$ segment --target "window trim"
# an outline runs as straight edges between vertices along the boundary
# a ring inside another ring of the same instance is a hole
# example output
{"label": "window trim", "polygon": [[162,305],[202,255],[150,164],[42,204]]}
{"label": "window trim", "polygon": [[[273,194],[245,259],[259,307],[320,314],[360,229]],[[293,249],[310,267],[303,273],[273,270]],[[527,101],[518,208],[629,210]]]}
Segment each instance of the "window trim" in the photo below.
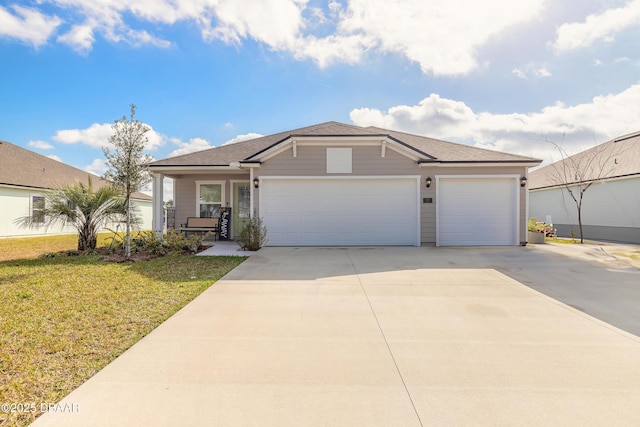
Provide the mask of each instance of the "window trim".
{"label": "window trim", "polygon": [[225,187],[226,181],[200,180],[195,181],[196,185],[196,197],[195,216],[200,218],[200,205],[201,207],[200,198],[200,185],[216,184],[221,186],[221,202],[211,203],[204,203],[213,205],[220,204],[220,208],[225,207]]}
{"label": "window trim", "polygon": [[42,194],[31,194],[30,197],[30,215],[31,219],[34,224],[44,224],[46,221],[44,214],[41,215],[42,219],[41,221],[35,221],[34,219],[36,210],[34,206],[35,198],[37,198],[42,199],[43,207],[37,210],[45,211],[46,207],[46,199],[44,195]]}

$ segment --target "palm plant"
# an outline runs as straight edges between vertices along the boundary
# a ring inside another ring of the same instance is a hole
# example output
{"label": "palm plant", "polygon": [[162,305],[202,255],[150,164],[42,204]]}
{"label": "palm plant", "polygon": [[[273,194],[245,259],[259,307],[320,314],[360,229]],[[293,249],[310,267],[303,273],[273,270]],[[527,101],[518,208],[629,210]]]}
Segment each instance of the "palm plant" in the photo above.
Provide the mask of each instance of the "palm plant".
{"label": "palm plant", "polygon": [[97,243],[97,233],[107,222],[121,219],[126,212],[124,200],[119,189],[112,185],[101,186],[94,191],[92,186],[90,177],[87,185],[79,182],[54,189],[45,194],[45,206],[38,216],[27,216],[17,219],[16,223],[31,228],[42,224],[42,216],[47,227],[55,224],[66,225],[72,225],[78,232],[78,251],[95,250]]}

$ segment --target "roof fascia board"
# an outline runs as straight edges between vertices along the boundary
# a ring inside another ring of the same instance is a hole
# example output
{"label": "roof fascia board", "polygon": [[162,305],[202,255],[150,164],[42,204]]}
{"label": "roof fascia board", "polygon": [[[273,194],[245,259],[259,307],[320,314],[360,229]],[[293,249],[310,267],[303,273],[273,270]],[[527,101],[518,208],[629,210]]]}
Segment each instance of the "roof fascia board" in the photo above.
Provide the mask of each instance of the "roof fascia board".
{"label": "roof fascia board", "polygon": [[[19,185],[0,183],[0,187],[5,188],[20,190],[24,190],[36,192],[40,193],[45,192],[49,192],[53,190],[53,188],[39,187],[31,186]],[[132,195],[131,198],[135,200],[146,201],[151,202],[151,199],[143,199]]]}
{"label": "roof fascia board", "polygon": [[388,138],[383,141],[386,142],[386,148],[391,149],[391,150],[400,154],[414,161],[419,162],[423,157],[419,155],[416,151],[409,148],[399,143],[393,139]]}
{"label": "roof fascia board", "polygon": [[172,166],[168,165],[160,166],[152,166],[152,165],[148,167],[152,172],[175,171],[195,171],[193,170],[202,171],[242,171],[242,168],[240,166],[206,165],[190,165]]}
{"label": "roof fascia board", "polygon": [[298,137],[292,136],[270,147],[266,150],[250,157],[247,159],[254,159],[263,162],[293,147],[293,142],[296,142],[297,147],[306,146],[350,146],[354,145],[359,146],[380,146],[384,141],[387,145],[387,147],[412,160],[417,161],[422,158],[416,151],[394,139],[390,138],[385,135],[370,135],[365,136],[302,136]]}
{"label": "roof fascia board", "polygon": [[[640,178],[640,171],[639,173],[635,173],[615,176],[597,179],[592,180],[578,181],[566,184],[571,187],[576,186],[589,184],[600,183],[612,182],[629,179]],[[530,188],[530,191],[534,191],[545,190],[549,189],[562,188],[566,187],[566,185],[562,183],[554,183],[556,184],[551,184],[533,188]]]}
{"label": "roof fascia board", "polygon": [[537,166],[542,162],[522,161],[506,161],[502,162],[498,161],[463,161],[455,162],[430,161],[428,162],[420,162],[418,167],[440,167],[438,168],[447,167],[499,167],[497,166],[506,167],[533,167]]}
{"label": "roof fascia board", "polygon": [[388,136],[387,138],[389,141],[393,141],[398,144],[413,152],[432,160],[437,160],[437,158],[422,151],[404,142],[399,139],[392,136]]}
{"label": "roof fascia board", "polygon": [[27,190],[41,190],[46,191],[51,189],[46,187],[29,186],[25,185],[15,184],[0,183],[0,187]]}
{"label": "roof fascia board", "polygon": [[243,161],[239,162],[241,168],[260,168],[261,166],[261,162],[257,161],[252,161],[248,162],[246,161]]}

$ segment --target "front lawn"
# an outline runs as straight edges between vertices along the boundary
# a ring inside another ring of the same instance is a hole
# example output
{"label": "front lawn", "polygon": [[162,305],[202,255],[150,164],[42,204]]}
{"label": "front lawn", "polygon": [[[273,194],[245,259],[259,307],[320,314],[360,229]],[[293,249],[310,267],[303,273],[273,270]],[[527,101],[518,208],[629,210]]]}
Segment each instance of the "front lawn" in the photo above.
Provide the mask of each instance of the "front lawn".
{"label": "front lawn", "polygon": [[[41,403],[55,403],[97,372],[245,259],[241,257],[216,257],[170,256],[132,263],[111,263],[100,261],[98,256],[86,255],[0,261],[0,404],[34,404],[39,408]],[[0,425],[26,425],[39,413],[8,413],[0,411]]]}
{"label": "front lawn", "polygon": [[[64,251],[71,251],[77,249],[77,240],[78,238],[76,234],[69,234],[65,235],[39,236],[32,237],[6,238],[0,239],[0,261],[19,259],[34,258],[44,253],[52,253]],[[108,246],[114,234],[107,232],[98,234],[98,247]]]}

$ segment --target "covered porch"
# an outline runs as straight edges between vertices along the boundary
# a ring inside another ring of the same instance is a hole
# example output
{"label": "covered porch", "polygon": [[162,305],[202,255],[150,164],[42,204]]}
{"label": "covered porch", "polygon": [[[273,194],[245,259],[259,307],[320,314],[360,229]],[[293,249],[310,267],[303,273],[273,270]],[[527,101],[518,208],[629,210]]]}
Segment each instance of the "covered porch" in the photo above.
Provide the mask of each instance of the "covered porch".
{"label": "covered porch", "polygon": [[[174,168],[152,169],[153,182],[153,230],[158,234],[162,234],[165,229],[179,229],[181,225],[186,223],[189,217],[206,218],[220,218],[223,211],[227,211],[229,222],[226,230],[229,240],[236,240],[240,232],[257,208],[257,189],[257,175],[254,170],[258,165],[253,165],[249,167],[236,165],[223,167],[207,166],[196,169],[182,170]],[[165,210],[163,197],[165,177],[173,179],[174,217],[165,223]]]}

